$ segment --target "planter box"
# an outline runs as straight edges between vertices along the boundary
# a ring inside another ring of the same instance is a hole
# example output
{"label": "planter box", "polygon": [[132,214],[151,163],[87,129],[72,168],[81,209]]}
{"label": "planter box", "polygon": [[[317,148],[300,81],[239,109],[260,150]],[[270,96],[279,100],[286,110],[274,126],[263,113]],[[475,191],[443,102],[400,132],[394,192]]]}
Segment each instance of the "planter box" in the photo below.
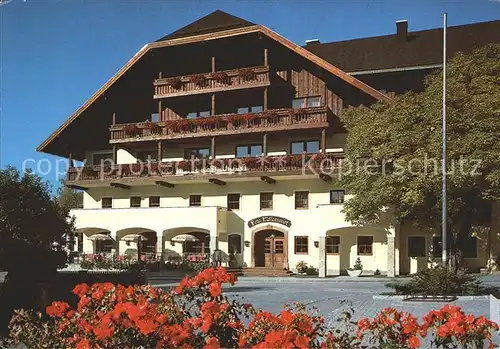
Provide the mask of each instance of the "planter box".
{"label": "planter box", "polygon": [[362,270],[349,270],[348,268],[347,272],[349,276],[354,277],[358,277],[362,274]]}

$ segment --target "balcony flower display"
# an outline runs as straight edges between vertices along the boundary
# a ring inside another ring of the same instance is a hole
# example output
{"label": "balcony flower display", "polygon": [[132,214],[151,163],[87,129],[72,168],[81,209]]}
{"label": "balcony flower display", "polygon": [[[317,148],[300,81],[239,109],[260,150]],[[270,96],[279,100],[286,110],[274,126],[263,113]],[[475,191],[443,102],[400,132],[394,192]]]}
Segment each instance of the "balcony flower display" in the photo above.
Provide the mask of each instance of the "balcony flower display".
{"label": "balcony flower display", "polygon": [[123,127],[123,131],[129,136],[135,136],[139,135],[140,131],[140,130],[136,124],[128,124]]}
{"label": "balcony flower display", "polygon": [[193,277],[186,276],[176,287],[166,291],[147,285],[126,287],[109,283],[79,284],[72,291],[79,298],[75,308],[62,301],[55,301],[45,309],[46,317],[39,313],[17,309],[9,325],[10,336],[5,344],[10,347],[18,347],[22,342],[25,347],[89,348],[298,348],[359,348],[367,346],[381,348],[417,348],[429,343],[435,347],[458,348],[493,348],[497,345],[491,340],[499,325],[483,317],[464,313],[458,306],[446,305],[439,310],[433,310],[423,317],[423,322],[410,314],[391,308],[384,309],[373,318],[362,318],[358,321],[352,321],[354,311],[348,309],[338,318],[339,327],[329,328],[323,316],[310,312],[306,305],[298,303],[286,306],[277,314],[264,310],[257,310],[250,304],[242,303],[233,297],[229,298],[224,294],[223,284],[234,285],[237,280],[236,274],[228,273],[224,267],[204,269]]}
{"label": "balcony flower display", "polygon": [[177,77],[175,77],[167,79],[167,84],[172,86],[174,89],[179,90],[182,88],[183,84],[181,78]]}
{"label": "balcony flower display", "polygon": [[215,72],[210,75],[215,81],[220,82],[227,82],[228,77],[229,77],[227,73],[225,72]]}
{"label": "balcony flower display", "polygon": [[189,77],[189,81],[193,83],[199,87],[204,87],[206,84],[206,78],[204,74],[194,74],[196,75],[192,75]]}
{"label": "balcony flower display", "polygon": [[151,133],[159,133],[160,129],[159,125],[157,123],[148,121],[143,124],[143,129],[148,131]]}
{"label": "balcony flower display", "polygon": [[238,69],[238,75],[242,81],[249,81],[254,80],[256,79],[256,75],[255,71],[251,68],[240,68],[242,69]]}

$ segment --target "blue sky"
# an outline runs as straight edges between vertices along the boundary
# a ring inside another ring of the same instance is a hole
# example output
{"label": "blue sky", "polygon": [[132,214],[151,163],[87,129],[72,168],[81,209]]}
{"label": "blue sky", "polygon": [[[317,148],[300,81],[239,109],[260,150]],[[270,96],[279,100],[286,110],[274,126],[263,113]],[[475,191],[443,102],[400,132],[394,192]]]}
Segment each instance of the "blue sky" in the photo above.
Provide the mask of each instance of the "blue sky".
{"label": "blue sky", "polygon": [[[317,38],[324,42],[395,33],[395,20],[408,19],[410,31],[440,27],[442,23],[442,12],[449,12],[449,25],[455,25],[500,19],[500,0],[477,0],[445,1],[431,0],[409,1],[404,0],[378,1],[234,1],[104,0],[12,0],[0,7],[0,61],[1,65],[0,88],[1,96],[0,169],[10,164],[20,168],[25,159],[48,159],[49,162],[42,162],[39,170],[46,171],[49,163],[54,165],[56,157],[34,152],[35,148],[145,44],[179,28],[215,10],[220,9],[253,22],[265,25],[297,43],[303,44],[306,39]],[[55,183],[55,172],[45,178]]]}

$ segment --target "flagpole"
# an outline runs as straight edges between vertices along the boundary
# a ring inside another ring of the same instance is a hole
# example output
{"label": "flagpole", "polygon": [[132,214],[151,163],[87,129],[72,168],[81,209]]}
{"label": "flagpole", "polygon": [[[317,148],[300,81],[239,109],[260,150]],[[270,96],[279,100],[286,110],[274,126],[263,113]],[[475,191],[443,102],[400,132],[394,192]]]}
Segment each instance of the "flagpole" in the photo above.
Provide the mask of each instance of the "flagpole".
{"label": "flagpole", "polygon": [[448,256],[447,241],[447,207],[446,162],[446,43],[447,21],[447,13],[443,13],[443,73],[442,118],[442,233],[442,261],[443,265],[446,265]]}

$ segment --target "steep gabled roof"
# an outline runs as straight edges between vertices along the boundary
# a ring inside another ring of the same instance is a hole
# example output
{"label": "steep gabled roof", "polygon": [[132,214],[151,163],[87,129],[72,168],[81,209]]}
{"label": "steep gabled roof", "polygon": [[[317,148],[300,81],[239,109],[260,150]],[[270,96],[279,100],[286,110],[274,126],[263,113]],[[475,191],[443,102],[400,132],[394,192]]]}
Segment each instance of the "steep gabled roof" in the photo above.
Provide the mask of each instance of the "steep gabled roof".
{"label": "steep gabled roof", "polygon": [[[213,23],[209,16],[213,16],[227,19],[226,25],[235,25],[236,27],[225,27],[218,30],[214,28],[206,33],[207,27],[199,25],[198,27],[201,32],[196,32],[194,24],[202,20],[195,22],[181,29],[184,30],[184,34],[175,32],[169,35],[181,35],[147,44],[133,57],[74,113],[55,131],[35,149],[42,152],[47,152],[61,156],[68,156],[69,150],[61,150],[59,146],[54,145],[53,142],[58,142],[64,130],[69,127],[76,120],[103,95],[114,84],[141,60],[146,54],[152,50],[172,46],[213,40],[252,33],[261,33],[267,36],[332,74],[376,99],[381,100],[390,101],[391,98],[341,70],[330,63],[303,48],[262,25],[256,25],[225,13],[221,11],[217,11],[203,18],[209,19],[208,23]],[[188,34],[187,28],[194,25],[192,34]],[[245,21],[237,26],[235,22],[237,20]]]}
{"label": "steep gabled roof", "polygon": [[232,29],[241,28],[255,25],[255,24],[238,17],[229,14],[221,10],[217,10],[190,24],[179,29],[161,38],[156,41],[161,41],[190,36],[208,33],[213,33],[225,30]]}
{"label": "steep gabled roof", "polygon": [[[327,43],[314,43],[303,46],[309,51],[348,73],[365,71],[425,66],[430,66],[442,63],[443,28],[419,31],[408,32],[406,36],[401,37],[396,34]],[[447,27],[447,53],[449,58],[459,51],[469,54],[473,49],[481,47],[489,43],[500,43],[500,20],[494,21]]]}

